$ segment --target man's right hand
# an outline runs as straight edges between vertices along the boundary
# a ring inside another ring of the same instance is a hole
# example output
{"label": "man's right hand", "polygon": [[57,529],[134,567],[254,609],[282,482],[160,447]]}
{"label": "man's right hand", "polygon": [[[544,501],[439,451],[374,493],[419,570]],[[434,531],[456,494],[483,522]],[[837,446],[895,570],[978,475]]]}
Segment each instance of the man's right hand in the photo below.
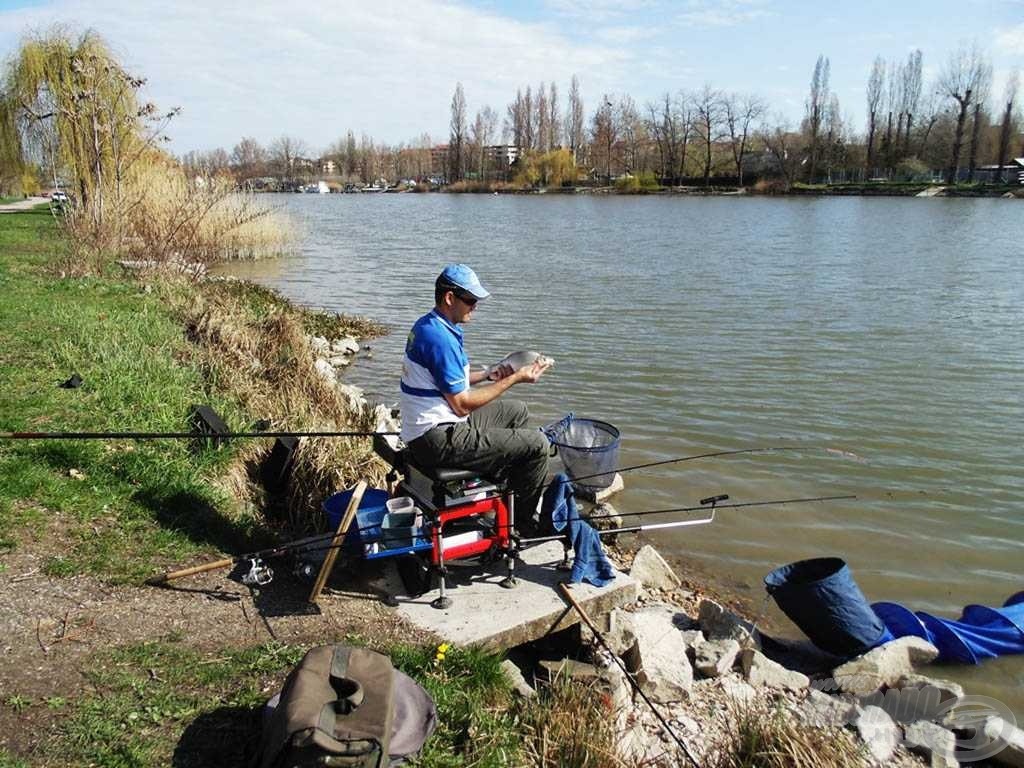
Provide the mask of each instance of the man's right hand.
{"label": "man's right hand", "polygon": [[551,366],[551,362],[543,362],[540,358],[533,363],[520,369],[514,374],[519,382],[531,383],[535,383],[542,375]]}

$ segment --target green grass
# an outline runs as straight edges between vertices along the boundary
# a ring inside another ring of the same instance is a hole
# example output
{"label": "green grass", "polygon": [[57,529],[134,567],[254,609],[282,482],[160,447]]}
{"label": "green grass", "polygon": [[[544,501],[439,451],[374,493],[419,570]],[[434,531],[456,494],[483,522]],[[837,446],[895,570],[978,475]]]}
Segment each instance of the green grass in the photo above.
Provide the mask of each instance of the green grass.
{"label": "green grass", "polygon": [[[35,710],[59,713],[53,733],[38,748],[48,764],[85,764],[106,768],[166,765],[244,767],[259,745],[261,709],[305,651],[303,647],[272,642],[248,648],[201,652],[188,647],[182,637],[169,638],[97,652],[83,665],[90,692],[73,699],[53,697],[33,701],[13,694],[2,704],[27,717]],[[422,683],[434,700],[438,713],[438,726],[415,765],[425,768],[472,766],[499,768],[521,762],[521,741],[515,727],[521,714],[510,698],[509,687],[499,667],[500,658],[479,651],[453,648],[438,662],[435,647],[398,646],[380,649],[390,654],[397,667]],[[0,753],[0,767],[22,765]]]}
{"label": "green grass", "polygon": [[[171,286],[148,291],[141,284],[118,277],[61,277],[55,266],[63,261],[65,247],[51,215],[44,210],[0,216],[0,379],[0,431],[184,431],[191,404],[208,402],[232,424],[242,426],[246,418],[236,403],[208,386],[169,304]],[[155,562],[177,560],[203,549],[234,549],[251,541],[255,521],[239,512],[234,501],[210,483],[229,463],[234,448],[195,452],[187,441],[0,441],[0,551],[12,549],[27,538],[45,539],[56,524],[65,542],[45,567],[53,576],[92,573],[114,582],[137,580],[153,572]],[[77,371],[85,383],[78,389],[62,389],[58,385]]]}

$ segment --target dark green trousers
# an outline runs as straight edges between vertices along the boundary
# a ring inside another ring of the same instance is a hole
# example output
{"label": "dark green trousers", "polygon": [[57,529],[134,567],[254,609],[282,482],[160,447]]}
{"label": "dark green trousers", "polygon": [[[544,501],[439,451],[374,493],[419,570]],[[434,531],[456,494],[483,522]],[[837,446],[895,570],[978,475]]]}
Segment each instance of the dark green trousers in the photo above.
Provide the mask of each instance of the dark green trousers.
{"label": "dark green trousers", "polygon": [[409,443],[408,448],[415,462],[424,467],[464,468],[480,472],[482,476],[507,482],[515,497],[517,521],[529,525],[543,490],[548,470],[549,442],[539,428],[526,426],[530,415],[525,404],[514,400],[498,399],[471,413],[466,422],[439,425]]}

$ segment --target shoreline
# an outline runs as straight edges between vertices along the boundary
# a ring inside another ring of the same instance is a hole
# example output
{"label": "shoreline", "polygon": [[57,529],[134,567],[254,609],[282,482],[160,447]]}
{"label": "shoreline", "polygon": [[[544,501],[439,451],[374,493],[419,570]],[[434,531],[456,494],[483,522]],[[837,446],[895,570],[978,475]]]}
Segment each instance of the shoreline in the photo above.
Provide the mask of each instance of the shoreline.
{"label": "shoreline", "polygon": [[[506,195],[603,196],[642,197],[646,196],[681,197],[888,197],[1024,199],[1024,185],[948,185],[940,183],[891,182],[875,184],[860,183],[838,184],[795,184],[785,189],[774,186],[763,190],[748,186],[714,185],[690,185],[668,188],[625,190],[610,186],[575,186],[556,188],[511,188],[449,189],[445,187],[428,191],[400,188],[371,192],[354,191],[330,194],[358,195],[367,194],[397,194]],[[291,192],[260,192],[257,194],[286,195],[297,194]]]}
{"label": "shoreline", "polygon": [[[172,590],[153,590],[138,583],[146,573],[248,549],[291,530],[274,512],[308,513],[325,489],[382,472],[359,446],[348,446],[344,457],[326,453],[301,494],[274,501],[251,492],[271,447],[229,445],[193,455],[183,445],[115,444],[54,451],[0,444],[0,462],[27,488],[0,497],[7,542],[0,563],[11,575],[4,586],[7,664],[0,677],[9,699],[0,713],[0,756],[41,755],[57,762],[72,748],[71,762],[103,762],[96,749],[134,750],[155,756],[139,765],[162,765],[162,755],[213,748],[189,729],[213,721],[243,736],[250,733],[263,701],[306,647],[333,639],[408,654],[406,643],[416,643],[425,657],[407,670],[432,683],[446,682],[447,671],[432,656],[435,639],[407,624],[381,602],[372,581],[379,570],[357,560],[345,573],[342,589],[331,591],[317,614],[297,610],[309,588],[282,569],[278,585],[248,590],[225,574],[209,574]],[[58,277],[37,242],[26,240],[0,260],[23,334],[8,338],[19,374],[6,428],[76,429],[79,418],[97,429],[129,417],[131,425],[167,430],[176,426],[198,391],[235,425],[270,416],[277,426],[304,428],[331,415],[356,421],[377,412],[337,374],[362,354],[348,339],[350,332],[361,340],[379,324],[310,311],[257,284],[230,280],[193,280],[151,273]],[[824,705],[808,680],[776,669],[752,647],[741,663],[738,646],[727,664],[710,641],[744,638],[750,610],[721,610],[742,601],[695,574],[653,582],[620,619],[640,637],[641,669],[688,742],[707,748],[735,723],[729,706],[757,706],[744,727],[762,727],[784,716],[800,738],[839,740],[856,755],[864,735],[846,718],[859,704],[815,730],[803,720],[811,708]],[[623,698],[626,685],[583,636],[564,637],[575,687],[590,699],[595,685],[609,696],[616,748],[638,760],[676,764],[642,702]],[[495,682],[481,705],[510,715],[497,726],[519,741],[530,741],[517,718],[530,711],[539,723],[561,712],[508,698],[507,683]],[[63,722],[83,728],[82,713],[104,719],[100,746],[72,747],[59,739]],[[132,687],[142,683],[173,702],[148,729],[134,726],[147,701]],[[484,728],[471,711],[446,710],[451,730]],[[670,631],[675,662],[654,672],[659,643]],[[645,540],[632,538],[617,556],[634,571]],[[73,361],[85,382],[84,388],[65,390],[55,386]],[[145,408],[153,393],[132,383],[142,362],[162,408]],[[434,764],[457,746],[436,736]],[[53,352],[56,345],[84,346],[87,351],[72,358]],[[222,682],[205,682],[187,673],[216,668]],[[540,645],[522,651],[535,664],[551,653]],[[469,667],[452,669],[452,679],[474,682]],[[47,211],[36,223],[41,235],[54,225]],[[703,657],[719,674],[693,674]],[[547,686],[537,685],[533,695],[545,701]],[[898,759],[920,764],[903,749]],[[220,765],[240,764],[221,755]],[[573,723],[585,732],[590,720]]]}

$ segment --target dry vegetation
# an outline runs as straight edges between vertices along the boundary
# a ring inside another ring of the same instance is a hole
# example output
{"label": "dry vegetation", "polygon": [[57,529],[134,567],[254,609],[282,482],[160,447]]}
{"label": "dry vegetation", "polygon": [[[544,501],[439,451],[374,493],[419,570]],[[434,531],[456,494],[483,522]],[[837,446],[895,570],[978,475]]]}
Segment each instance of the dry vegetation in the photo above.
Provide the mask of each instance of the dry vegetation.
{"label": "dry vegetation", "polygon": [[861,750],[849,734],[840,730],[809,728],[800,724],[780,707],[773,709],[757,704],[732,706],[727,715],[728,725],[724,728],[725,738],[710,754],[706,764],[708,768],[859,768],[865,764]]}
{"label": "dry vegetation", "polygon": [[[310,334],[373,336],[381,332],[381,326],[344,317],[316,314],[291,306],[269,292],[247,286],[216,283],[178,293],[178,307],[188,338],[193,342],[206,381],[212,386],[230,391],[245,412],[269,421],[275,431],[368,431],[376,428],[372,409],[354,408],[345,395],[331,382],[318,373],[308,339]],[[361,438],[304,438],[300,442],[288,487],[288,521],[297,532],[319,527],[320,504],[329,494],[362,478],[379,485],[387,468],[373,455],[369,439]],[[235,493],[249,497],[259,508],[266,505],[256,478],[272,447],[264,441],[255,441],[243,450],[229,482]]]}

